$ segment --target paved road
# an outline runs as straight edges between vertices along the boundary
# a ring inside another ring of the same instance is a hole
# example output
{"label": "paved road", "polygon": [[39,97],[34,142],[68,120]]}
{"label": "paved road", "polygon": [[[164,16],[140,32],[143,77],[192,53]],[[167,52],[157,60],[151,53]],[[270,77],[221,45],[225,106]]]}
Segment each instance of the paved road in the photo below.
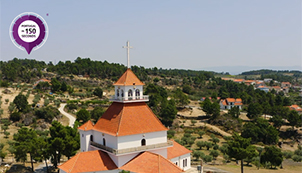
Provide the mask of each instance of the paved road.
{"label": "paved road", "polygon": [[68,119],[69,117],[69,126],[72,127],[73,127],[74,123],[76,119],[75,117],[74,117],[70,114],[64,111],[64,107],[66,106],[66,103],[62,103],[64,104],[61,104],[59,109],[60,113],[67,117]]}

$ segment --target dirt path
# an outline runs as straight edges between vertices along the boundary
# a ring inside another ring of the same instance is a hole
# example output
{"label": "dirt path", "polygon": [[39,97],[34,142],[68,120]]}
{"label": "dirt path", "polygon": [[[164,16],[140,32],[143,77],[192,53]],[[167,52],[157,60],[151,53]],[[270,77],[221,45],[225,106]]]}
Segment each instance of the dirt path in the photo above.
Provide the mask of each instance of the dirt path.
{"label": "dirt path", "polygon": [[61,114],[62,114],[68,118],[69,120],[69,126],[71,127],[75,126],[74,125],[75,120],[77,119],[70,114],[64,111],[64,107],[66,106],[66,103],[62,103],[60,106],[59,110]]}
{"label": "dirt path", "polygon": [[205,128],[210,129],[222,135],[223,136],[232,136],[232,135],[222,130],[218,127],[204,122],[198,122],[194,124],[196,125],[192,126],[191,124],[192,124],[190,120],[186,120],[186,123],[184,123],[185,128],[186,127],[207,127]]}

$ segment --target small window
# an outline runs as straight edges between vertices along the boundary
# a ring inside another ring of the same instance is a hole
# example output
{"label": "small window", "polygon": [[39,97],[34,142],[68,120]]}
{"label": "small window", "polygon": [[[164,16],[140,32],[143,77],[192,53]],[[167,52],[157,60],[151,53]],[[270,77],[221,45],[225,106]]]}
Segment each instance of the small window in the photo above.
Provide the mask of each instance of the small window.
{"label": "small window", "polygon": [[93,141],[93,135],[90,136],[90,141]]}
{"label": "small window", "polygon": [[104,137],[103,140],[103,145],[106,146],[106,141]]}
{"label": "small window", "polygon": [[141,146],[145,146],[146,144],[146,140],[144,139],[142,139],[141,144]]}
{"label": "small window", "polygon": [[82,137],[84,137],[84,134],[82,134]]}
{"label": "small window", "polygon": [[133,93],[131,89],[128,91],[128,97],[132,97],[133,95]]}
{"label": "small window", "polygon": [[178,165],[177,161],[175,164]]}

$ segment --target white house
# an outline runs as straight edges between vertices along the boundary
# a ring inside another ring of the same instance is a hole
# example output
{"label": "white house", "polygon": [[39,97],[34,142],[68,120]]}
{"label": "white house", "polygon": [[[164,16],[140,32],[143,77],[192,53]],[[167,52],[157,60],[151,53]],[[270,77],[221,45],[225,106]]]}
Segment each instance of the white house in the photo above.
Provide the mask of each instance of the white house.
{"label": "white house", "polygon": [[110,172],[120,170],[125,170],[133,172],[147,172],[145,173],[168,172],[173,173],[182,172],[190,168],[190,153],[192,152],[174,141],[167,140],[167,129],[160,121],[145,102],[149,100],[148,96],[143,95],[143,84],[129,68],[114,85],[115,87],[115,96],[111,99],[113,102],[95,125],[89,121],[79,127],[81,146],[80,148],[81,152],[60,166],[60,173],[87,172]]}
{"label": "white house", "polygon": [[236,98],[227,98],[225,99],[221,99],[219,105],[220,103],[220,109],[224,110],[233,108],[234,107],[238,107],[241,111],[242,107],[242,99],[240,98],[234,99]]}

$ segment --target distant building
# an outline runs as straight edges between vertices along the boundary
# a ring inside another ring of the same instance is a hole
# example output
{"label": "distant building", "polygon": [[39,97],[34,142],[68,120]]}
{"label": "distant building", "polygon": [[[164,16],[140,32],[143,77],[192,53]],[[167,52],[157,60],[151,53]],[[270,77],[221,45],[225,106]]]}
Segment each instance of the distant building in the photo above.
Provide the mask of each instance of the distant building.
{"label": "distant building", "polygon": [[284,87],[291,87],[292,86],[290,82],[282,82],[281,85],[282,89]]}
{"label": "distant building", "polygon": [[267,83],[268,83],[274,79],[269,78],[265,78],[263,81]]}
{"label": "distant building", "polygon": [[220,109],[225,110],[232,109],[230,108],[237,107],[241,110],[242,108],[243,102],[242,104],[242,99],[240,98],[234,99],[236,98],[228,98],[224,99],[221,99],[219,105],[220,103]]}
{"label": "distant building", "polygon": [[[201,101],[203,101],[208,97],[203,97],[199,100]],[[212,99],[213,98],[209,97],[208,98],[212,101]],[[220,100],[220,97],[217,97],[217,100]]]}
{"label": "distant building", "polygon": [[265,93],[269,92],[269,88],[266,86],[258,86],[257,89],[261,90],[267,92]]}
{"label": "distant building", "polygon": [[246,80],[242,79],[234,79],[233,81],[237,83],[242,83]]}
{"label": "distant building", "polygon": [[254,80],[246,80],[243,82],[247,85],[255,85],[256,81]]}
{"label": "distant building", "polygon": [[298,113],[302,113],[302,108],[298,105],[290,105],[292,106],[288,106],[290,110],[294,110],[298,112]]}

